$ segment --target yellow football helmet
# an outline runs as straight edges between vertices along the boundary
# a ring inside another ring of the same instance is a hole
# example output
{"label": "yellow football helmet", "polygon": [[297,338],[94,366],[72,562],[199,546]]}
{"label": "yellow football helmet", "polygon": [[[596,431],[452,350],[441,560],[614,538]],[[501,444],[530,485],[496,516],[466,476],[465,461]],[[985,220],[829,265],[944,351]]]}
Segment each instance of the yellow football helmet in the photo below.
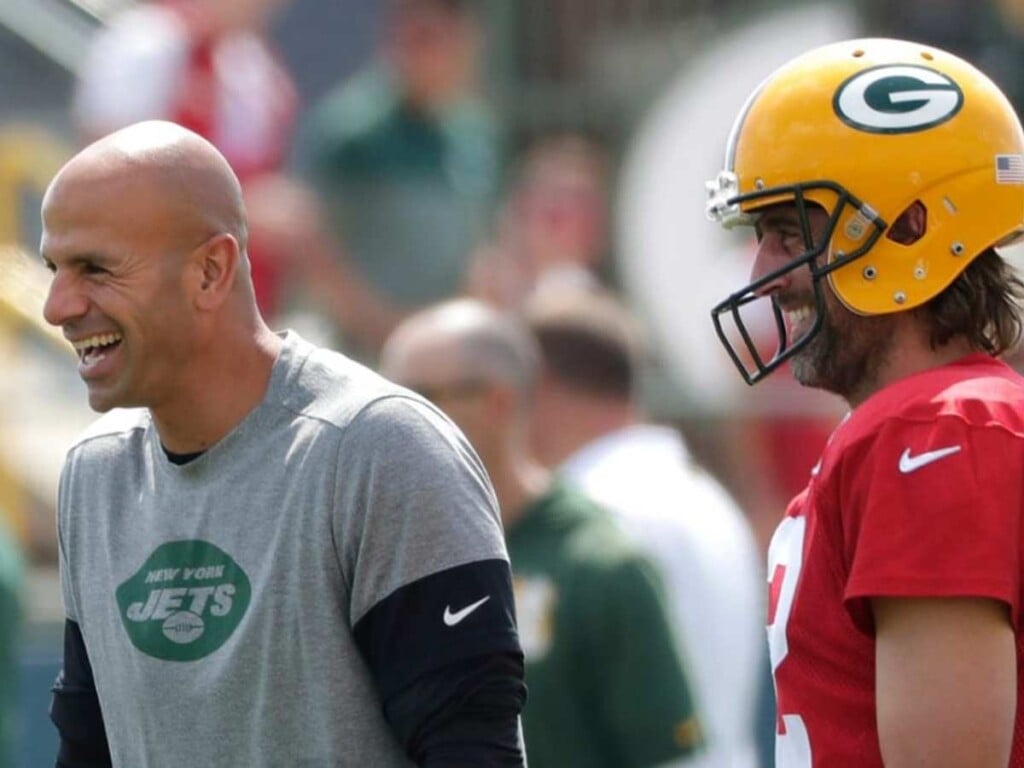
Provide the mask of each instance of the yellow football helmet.
{"label": "yellow football helmet", "polygon": [[[711,311],[717,332],[748,383],[758,381],[807,344],[820,327],[823,308],[821,281],[826,277],[839,300],[854,313],[874,315],[912,309],[941,293],[980,253],[1018,238],[1024,230],[1024,133],[1012,106],[996,85],[974,66],[951,54],[929,46],[899,40],[861,39],[826,45],[790,61],[757,88],[742,109],[729,136],[724,170],[709,184],[708,216],[726,227],[755,223],[759,209],[781,203],[793,203],[801,213],[809,203],[818,205],[830,215],[825,243],[806,243],[807,251],[788,265],[733,294]],[[773,306],[780,342],[772,359],[763,361],[740,317],[740,307],[758,298],[756,291],[785,272],[806,266],[812,271],[818,303],[818,320],[799,340],[788,339],[779,307]],[[908,245],[887,237],[888,229],[916,201],[925,206],[927,225],[923,235]],[[722,316],[732,316],[748,354],[741,357],[722,328]]]}

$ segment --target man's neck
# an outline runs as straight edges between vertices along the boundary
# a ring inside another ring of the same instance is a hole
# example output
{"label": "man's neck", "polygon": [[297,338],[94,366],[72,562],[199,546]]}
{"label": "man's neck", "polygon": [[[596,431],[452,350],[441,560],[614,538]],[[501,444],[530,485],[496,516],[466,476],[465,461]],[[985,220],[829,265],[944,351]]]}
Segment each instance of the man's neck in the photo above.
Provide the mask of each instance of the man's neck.
{"label": "man's neck", "polygon": [[887,359],[875,380],[861,390],[850,394],[846,399],[851,408],[855,408],[876,392],[902,378],[951,363],[977,351],[963,335],[954,336],[950,341],[938,348],[932,348],[926,328],[912,316],[908,316],[894,327],[895,337]]}
{"label": "man's neck", "polygon": [[215,355],[209,355],[210,362],[202,367],[201,380],[196,380],[190,388],[194,395],[176,397],[173,403],[151,409],[153,421],[165,449],[178,454],[184,454],[205,451],[232,431],[264,399],[272,371],[283,341],[265,328],[265,332],[257,332],[257,341],[221,347]]}

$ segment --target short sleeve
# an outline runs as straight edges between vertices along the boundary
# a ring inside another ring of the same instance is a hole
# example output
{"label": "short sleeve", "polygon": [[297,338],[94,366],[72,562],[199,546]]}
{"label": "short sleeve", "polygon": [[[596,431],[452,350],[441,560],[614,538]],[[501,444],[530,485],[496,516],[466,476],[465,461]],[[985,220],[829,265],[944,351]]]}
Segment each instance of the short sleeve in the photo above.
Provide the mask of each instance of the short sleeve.
{"label": "short sleeve", "polygon": [[639,556],[623,559],[588,579],[591,592],[585,602],[590,605],[590,669],[599,671],[593,678],[604,725],[611,730],[606,743],[613,744],[618,756],[608,762],[627,768],[656,765],[689,755],[702,745],[703,737],[689,682],[668,622],[659,578],[653,566]]}
{"label": "short sleeve", "polygon": [[945,416],[931,421],[911,422],[895,419],[886,422],[873,444],[844,459],[841,494],[847,504],[844,513],[844,549],[849,576],[844,593],[855,619],[865,620],[865,599],[876,596],[935,597],[967,596],[988,597],[1008,603],[1016,625],[1019,614],[1022,492],[1021,473],[1024,462],[1024,441],[1002,427],[969,425],[959,417]]}

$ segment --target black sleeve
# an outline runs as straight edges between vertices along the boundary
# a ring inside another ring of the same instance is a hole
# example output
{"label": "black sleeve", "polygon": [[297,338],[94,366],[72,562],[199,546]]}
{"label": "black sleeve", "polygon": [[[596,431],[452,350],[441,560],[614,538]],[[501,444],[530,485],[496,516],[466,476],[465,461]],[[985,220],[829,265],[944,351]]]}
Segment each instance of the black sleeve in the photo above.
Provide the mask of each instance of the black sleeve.
{"label": "black sleeve", "polygon": [[521,654],[516,623],[511,571],[507,560],[489,559],[464,564],[434,573],[400,587],[372,607],[356,624],[353,632],[357,645],[371,672],[382,700],[386,700],[425,675],[461,660],[504,652]]}
{"label": "black sleeve", "polygon": [[410,757],[419,768],[449,768],[472,765],[476,768],[522,768],[526,765],[524,749],[520,736],[518,718],[526,699],[522,654],[496,653],[455,662],[430,673],[385,701],[384,714]]}
{"label": "black sleeve", "polygon": [[399,588],[371,608],[353,629],[356,641],[369,666],[384,705],[384,714],[408,755],[420,768],[453,768],[471,765],[483,768],[525,765],[518,727],[518,716],[527,695],[523,679],[523,657],[516,628],[511,571],[506,559],[489,559],[461,565],[429,575]]}
{"label": "black sleeve", "polygon": [[75,621],[66,620],[64,634],[64,650],[63,667],[52,688],[50,716],[60,735],[60,744],[56,764],[57,768],[110,768],[112,763],[101,710],[94,682],[93,674],[80,628]]}

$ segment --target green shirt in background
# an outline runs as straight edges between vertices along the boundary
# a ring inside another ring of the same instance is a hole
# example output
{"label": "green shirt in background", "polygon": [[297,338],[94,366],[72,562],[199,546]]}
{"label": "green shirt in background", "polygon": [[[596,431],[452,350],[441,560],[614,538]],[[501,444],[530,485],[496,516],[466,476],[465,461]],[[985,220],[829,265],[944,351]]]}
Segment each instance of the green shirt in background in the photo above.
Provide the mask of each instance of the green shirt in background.
{"label": "green shirt in background", "polygon": [[457,295],[463,287],[470,253],[479,240],[496,199],[501,170],[501,144],[496,122],[484,103],[468,96],[435,113],[418,112],[405,103],[384,67],[374,67],[352,78],[317,105],[297,141],[298,169],[322,196],[331,226],[350,259],[378,292],[399,306],[414,307]]}
{"label": "green shirt in background", "polygon": [[685,674],[668,622],[657,574],[602,509],[574,491],[557,484],[506,531],[514,579],[520,637],[526,657],[526,680],[530,695],[522,718],[530,768],[639,768],[656,765],[691,754],[702,745],[701,731]]}
{"label": "green shirt in background", "polygon": [[13,735],[17,701],[17,637],[21,622],[20,602],[19,598],[23,573],[23,563],[15,541],[8,532],[0,517],[0,768],[14,767],[13,746]]}

